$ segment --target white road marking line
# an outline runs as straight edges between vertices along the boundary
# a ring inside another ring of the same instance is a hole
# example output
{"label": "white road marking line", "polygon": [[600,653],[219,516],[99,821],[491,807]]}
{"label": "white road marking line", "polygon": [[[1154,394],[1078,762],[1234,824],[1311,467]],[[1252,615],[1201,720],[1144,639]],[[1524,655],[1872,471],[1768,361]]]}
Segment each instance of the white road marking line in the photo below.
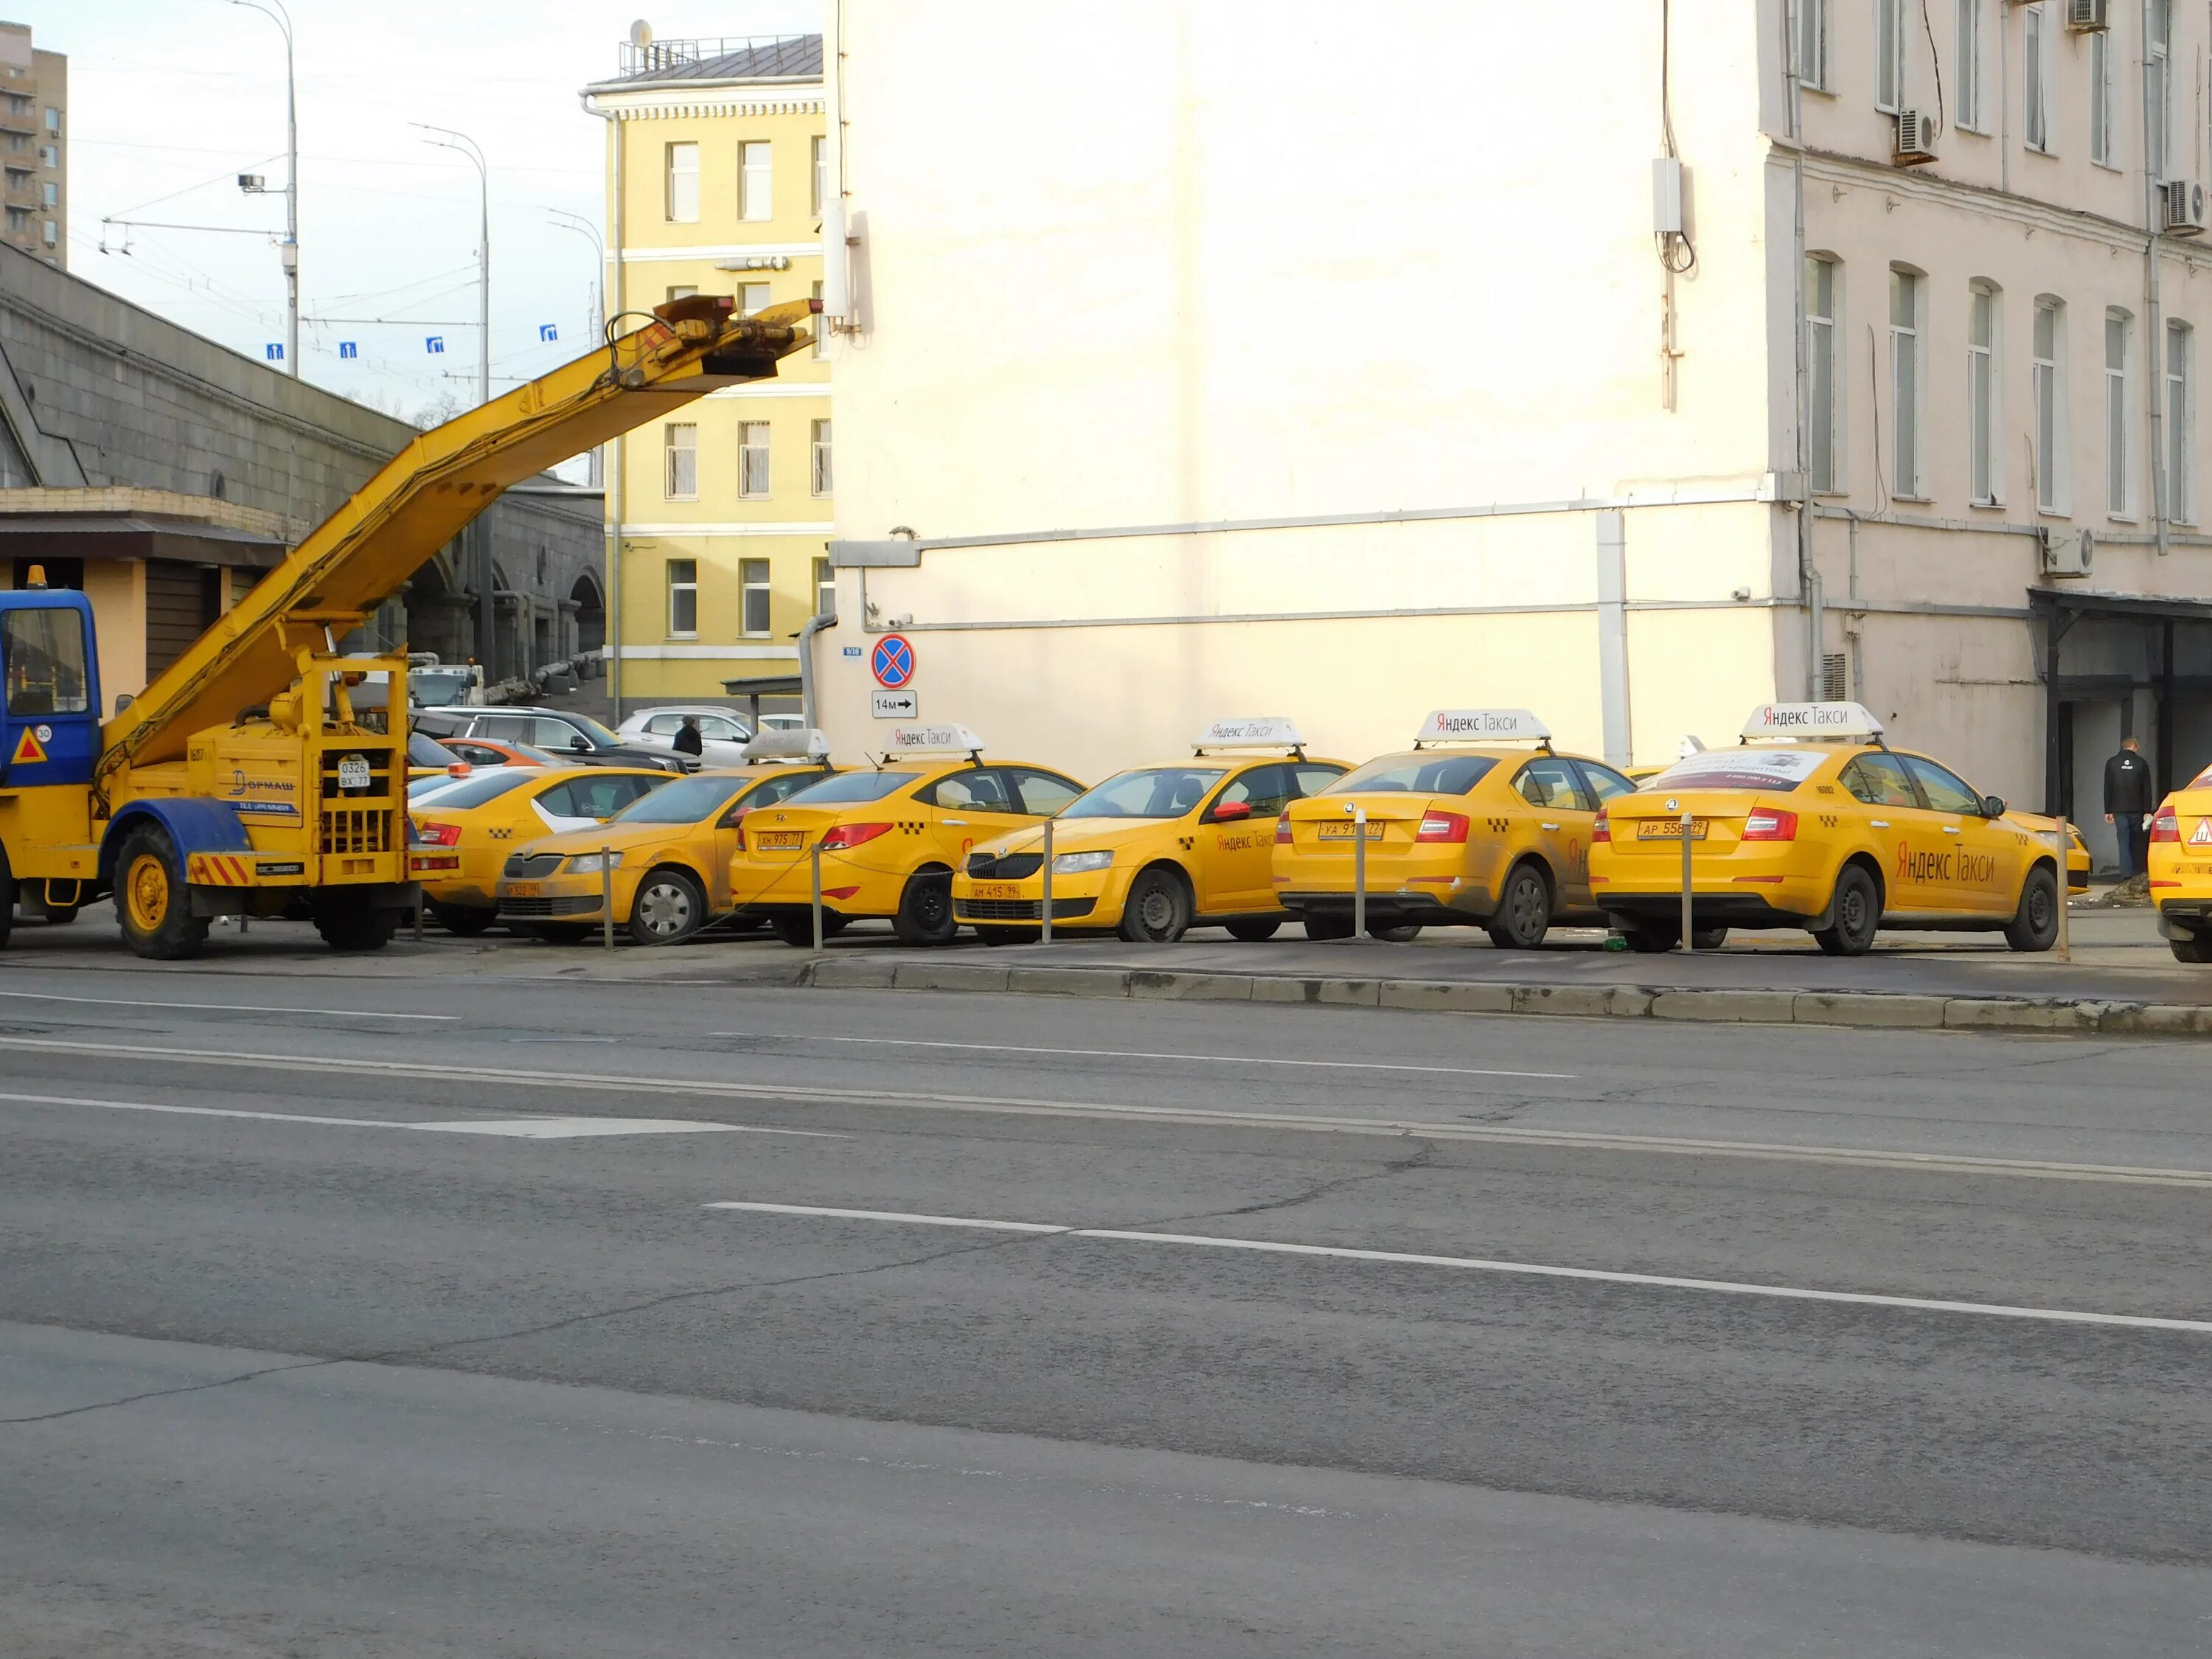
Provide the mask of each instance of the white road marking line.
{"label": "white road marking line", "polygon": [[2212,1334],[2212,1321],[2101,1313],[1691,1278],[1478,1258],[1194,1235],[741,1201],[720,1201],[702,1207],[799,1217],[961,1227],[986,1231],[1045,1234],[1115,1242],[1177,1245],[1396,1265],[1423,1266],[1517,1276],[2048,1322]]}
{"label": "white road marking line", "polygon": [[1128,1120],[1184,1126],[1386,1136],[1545,1147],[1796,1162],[1945,1174],[2212,1188],[2212,1170],[2113,1165],[1863,1148],[1430,1121],[1387,1117],[1370,1118],[866,1089],[823,1089],[790,1085],[622,1076],[356,1059],[325,1054],[290,1055],[0,1036],[0,1048],[70,1054],[106,1060],[150,1060],[212,1066],[469,1080],[506,1085],[575,1087],[603,1092],[786,1101],[804,1103],[1079,1119]]}
{"label": "white road marking line", "polygon": [[98,998],[0,990],[0,998],[93,1006],[211,1012],[259,1012],[320,1015],[342,1018],[451,1023],[460,1021],[461,1016],[343,1009],[320,1006],[263,1006],[119,998]]}
{"label": "white road marking line", "polygon": [[471,1133],[539,1139],[688,1133],[745,1133],[808,1138],[851,1139],[848,1134],[683,1120],[545,1116],[525,1119],[415,1121],[363,1119],[10,1092],[0,1094],[0,1103],[64,1105],[158,1114],[369,1128]]}
{"label": "white road marking line", "polygon": [[1580,1074],[1396,1063],[1340,1061],[1241,1055],[1216,1055],[1183,1053],[1103,1050],[920,1040],[768,1033],[716,1032],[712,1036],[727,1038],[769,1038],[773,1040],[1071,1057],[1131,1059],[1248,1066],[1266,1066],[1547,1080],[1575,1080]]}

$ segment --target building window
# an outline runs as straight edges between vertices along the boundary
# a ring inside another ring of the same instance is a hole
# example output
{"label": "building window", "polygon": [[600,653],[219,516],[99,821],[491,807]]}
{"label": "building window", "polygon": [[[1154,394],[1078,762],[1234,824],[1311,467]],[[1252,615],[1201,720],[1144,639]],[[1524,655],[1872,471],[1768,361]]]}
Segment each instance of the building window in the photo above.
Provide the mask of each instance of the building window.
{"label": "building window", "polygon": [[2133,422],[2133,405],[2129,386],[2128,366],[2131,347],[2131,319],[2127,312],[2117,308],[2107,311],[2105,325],[2105,374],[2107,451],[2107,510],[2113,517],[2129,518],[2131,502],[2130,431]]}
{"label": "building window", "polygon": [[770,425],[765,422],[748,422],[740,425],[739,472],[739,495],[743,497],[766,497],[769,493]]}
{"label": "building window", "polygon": [[831,419],[819,418],[811,422],[811,493],[817,497],[830,496],[834,492],[833,478]]}
{"label": "building window", "polygon": [[2194,523],[2193,481],[2191,471],[2193,412],[2191,381],[2191,330],[2186,323],[2169,322],[2166,326],[2166,404],[2165,407],[2168,518],[2176,523]]}
{"label": "building window", "polygon": [[836,595],[834,567],[830,558],[824,556],[816,558],[813,562],[816,594],[815,614],[822,616],[835,616]]}
{"label": "building window", "polygon": [[1997,296],[1993,285],[1978,283],[1970,289],[1968,343],[1968,421],[1970,497],[1975,505],[1992,506],[1997,503],[1995,444],[1996,395],[1994,343],[1996,335]]}
{"label": "building window", "polygon": [[742,221],[757,222],[770,220],[773,213],[772,150],[769,141],[745,141],[738,145],[739,173],[738,185],[738,216]]}
{"label": "building window", "polygon": [[[811,320],[810,327],[812,337],[811,350],[812,357],[818,359],[824,356],[829,320],[817,311]],[[817,303],[822,300],[823,286],[821,281],[811,283],[811,298]]]}
{"label": "building window", "polygon": [[2063,305],[2058,301],[2045,296],[2036,302],[2032,343],[2032,361],[2037,506],[2041,512],[2057,513],[2063,510],[2065,430],[2062,349],[2063,339]]}
{"label": "building window", "polygon": [[49,137],[58,137],[61,134],[61,112],[56,107],[49,106],[44,111],[46,131]]}
{"label": "building window", "polygon": [[770,302],[770,285],[766,283],[744,283],[737,285],[736,296],[740,317],[750,317],[765,309]]}
{"label": "building window", "polygon": [[671,285],[665,290],[666,300],[671,302],[681,299],[696,296],[698,290],[696,285]]}
{"label": "building window", "polygon": [[699,147],[696,143],[669,143],[665,149],[665,214],[668,222],[696,223],[700,217]]}
{"label": "building window", "polygon": [[1838,488],[1836,385],[1836,261],[1814,256],[1807,260],[1805,273],[1808,343],[1808,442],[1811,489],[1817,493],[1832,492]]}
{"label": "building window", "polygon": [[1900,110],[1904,81],[1904,46],[1905,40],[1904,0],[1875,0],[1875,103],[1878,109],[1893,113]]}
{"label": "building window", "polygon": [[2114,166],[2112,145],[2113,100],[2112,61],[2109,31],[2099,31],[2090,36],[2090,152],[2092,162],[2108,167]]}
{"label": "building window", "polygon": [[2050,67],[2056,31],[2045,15],[2045,5],[2040,0],[2024,8],[2024,48],[2025,144],[2030,149],[2047,153],[2054,149]]}
{"label": "building window", "polygon": [[665,565],[668,601],[667,611],[667,633],[672,637],[696,637],[697,633],[697,564],[694,559],[670,559]]}
{"label": "building window", "polygon": [[742,598],[742,632],[748,636],[767,636],[770,631],[770,600],[769,562],[765,559],[748,559],[740,561]]}
{"label": "building window", "polygon": [[2146,7],[2146,108],[2147,167],[2153,179],[2163,179],[2166,173],[2171,100],[2169,55],[2172,15],[2171,0],[2149,0]]}
{"label": "building window", "polygon": [[39,157],[42,164],[48,168],[58,168],[60,164],[60,154],[58,145],[45,145],[39,147]]}
{"label": "building window", "polygon": [[1957,0],[1957,127],[1975,131],[1984,130],[1983,94],[1983,21],[1985,0]]}
{"label": "building window", "polygon": [[670,500],[696,500],[697,496],[697,426],[694,423],[668,423],[665,428],[665,497]]}
{"label": "building window", "polygon": [[1891,494],[1899,498],[1916,498],[1923,495],[1919,414],[1923,377],[1921,370],[1922,331],[1920,319],[1923,280],[1917,273],[1892,269],[1890,343],[1892,413],[1891,431],[1894,478]]}
{"label": "building window", "polygon": [[829,197],[827,167],[828,163],[828,150],[826,137],[817,135],[811,139],[811,212],[817,216],[820,215]]}
{"label": "building window", "polygon": [[58,246],[58,232],[57,222],[49,218],[42,222],[41,236],[44,246],[50,249]]}

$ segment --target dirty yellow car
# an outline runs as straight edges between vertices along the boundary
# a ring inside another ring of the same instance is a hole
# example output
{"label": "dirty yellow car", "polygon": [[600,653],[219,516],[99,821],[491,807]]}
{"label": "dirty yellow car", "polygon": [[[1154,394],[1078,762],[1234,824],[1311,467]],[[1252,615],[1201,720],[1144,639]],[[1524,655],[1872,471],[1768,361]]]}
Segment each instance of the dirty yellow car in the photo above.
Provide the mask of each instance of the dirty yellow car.
{"label": "dirty yellow car", "polygon": [[[1680,944],[1684,835],[1690,843],[1692,925],[1702,935],[1731,927],[1806,929],[1828,955],[1858,956],[1871,949],[1881,928],[2000,932],[2016,951],[2045,951],[2057,941],[2062,896],[2053,818],[2014,811],[1930,757],[1888,748],[1879,720],[1857,703],[1762,704],[1744,726],[1741,745],[1687,756],[1604,811],[1590,860],[1593,890],[1632,950],[1658,952]],[[2067,888],[2087,887],[2087,854],[2076,836],[2068,853]]]}
{"label": "dirty yellow car", "polygon": [[1500,948],[1534,948],[1556,923],[1604,923],[1589,884],[1588,852],[1600,806],[1634,788],[1628,778],[1602,761],[1553,751],[1547,726],[1527,708],[1432,710],[1409,750],[1381,757],[1346,774],[1320,794],[1291,802],[1278,820],[1272,876],[1283,907],[1302,916],[1310,938],[1343,939],[1354,932],[1355,884],[1362,872],[1353,851],[1364,837],[1364,910],[1368,933],[1384,939],[1408,939],[1427,925],[1482,926]]}
{"label": "dirty yellow car", "polygon": [[781,803],[747,815],[728,868],[732,905],[764,915],[779,938],[797,947],[811,944],[814,857],[818,849],[824,936],[862,918],[890,919],[900,940],[911,945],[945,945],[957,933],[951,890],[953,877],[975,847],[1054,815],[1084,792],[1081,783],[1048,767],[983,758],[981,739],[964,726],[891,726],[885,751],[872,764],[818,782]]}
{"label": "dirty yellow car", "polygon": [[[1286,919],[1272,885],[1272,861],[1277,817],[1290,803],[1330,786],[1347,769],[1344,763],[1309,757],[1294,723],[1279,716],[1216,720],[1200,735],[1191,759],[1126,770],[1081,795],[1051,819],[1051,904],[1054,932],[1118,933],[1132,942],[1171,943],[1194,927],[1223,927],[1236,939],[1257,941],[1271,937]],[[952,888],[956,915],[988,944],[1018,941],[1037,937],[1045,902],[1044,830],[1042,826],[978,845],[956,875]]]}
{"label": "dirty yellow car", "polygon": [[425,908],[443,927],[459,934],[480,933],[497,918],[497,884],[502,866],[512,850],[554,832],[597,824],[671,780],[670,773],[599,767],[553,769],[509,767],[477,771],[409,799],[416,849],[410,861],[422,883]]}
{"label": "dirty yellow car", "polygon": [[2148,850],[2149,889],[2157,910],[2159,928],[2176,960],[2193,963],[2212,963],[2212,768],[2160,803],[2153,820]]}

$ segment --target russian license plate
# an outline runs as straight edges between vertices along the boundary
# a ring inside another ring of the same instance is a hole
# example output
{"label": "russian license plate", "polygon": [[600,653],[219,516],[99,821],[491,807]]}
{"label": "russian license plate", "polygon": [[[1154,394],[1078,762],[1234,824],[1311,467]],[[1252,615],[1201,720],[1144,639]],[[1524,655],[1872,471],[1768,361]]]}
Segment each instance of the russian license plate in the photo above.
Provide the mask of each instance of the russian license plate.
{"label": "russian license plate", "polygon": [[[1680,840],[1683,838],[1683,827],[1679,820],[1658,818],[1639,820],[1638,836],[1638,840]],[[1701,842],[1708,837],[1710,821],[1704,819],[1693,819],[1690,831],[1690,839]]]}
{"label": "russian license plate", "polygon": [[795,850],[805,845],[805,833],[801,831],[759,831],[755,837],[758,846],[763,850]]}
{"label": "russian license plate", "polygon": [[518,882],[508,884],[505,891],[508,896],[519,899],[535,899],[542,896],[542,884],[537,882]]}
{"label": "russian license plate", "polygon": [[360,755],[349,755],[340,759],[337,769],[338,787],[344,790],[358,790],[368,788],[371,781],[371,770],[368,758]]}
{"label": "russian license plate", "polygon": [[1012,883],[977,883],[975,886],[975,896],[979,899],[998,901],[1018,901],[1024,897],[1021,886]]}
{"label": "russian license plate", "polygon": [[[1355,830],[1359,827],[1352,820],[1322,819],[1316,823],[1316,839],[1328,841],[1339,840],[1349,841],[1355,838]],[[1370,820],[1364,825],[1365,839],[1370,842],[1383,839],[1384,826],[1382,822]]]}

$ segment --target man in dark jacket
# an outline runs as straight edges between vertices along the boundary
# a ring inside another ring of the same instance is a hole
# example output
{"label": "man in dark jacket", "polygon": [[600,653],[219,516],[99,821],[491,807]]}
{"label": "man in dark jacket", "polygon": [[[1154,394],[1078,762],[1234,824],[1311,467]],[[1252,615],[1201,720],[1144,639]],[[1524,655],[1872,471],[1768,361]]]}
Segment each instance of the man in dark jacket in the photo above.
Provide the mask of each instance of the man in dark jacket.
{"label": "man in dark jacket", "polygon": [[2108,761],[2105,772],[2105,819],[2115,826],[2124,879],[2142,874],[2147,868],[2147,817],[2154,806],[2151,767],[2141,754],[2139,739],[2132,736],[2124,738],[2121,750]]}
{"label": "man in dark jacket", "polygon": [[672,738],[672,747],[675,752],[694,757],[702,756],[703,741],[697,716],[688,715],[684,718],[681,727]]}

